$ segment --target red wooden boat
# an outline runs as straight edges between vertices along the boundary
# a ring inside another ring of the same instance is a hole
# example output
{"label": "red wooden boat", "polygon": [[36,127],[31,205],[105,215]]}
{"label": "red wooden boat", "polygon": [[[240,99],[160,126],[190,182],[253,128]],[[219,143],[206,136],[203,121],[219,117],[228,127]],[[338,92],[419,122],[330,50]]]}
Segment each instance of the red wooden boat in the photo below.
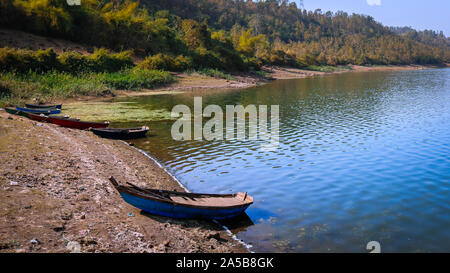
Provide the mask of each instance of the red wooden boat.
{"label": "red wooden boat", "polygon": [[[49,120],[49,116],[42,114],[41,114],[25,113],[27,116],[29,118],[36,121],[45,122],[50,122]],[[69,119],[71,117],[67,116],[52,116],[55,118],[65,119]],[[80,120],[78,119],[72,119],[75,120]]]}
{"label": "red wooden boat", "polygon": [[59,126],[78,129],[99,128],[105,128],[109,126],[109,122],[105,122],[101,123],[97,122],[89,122],[81,121],[77,119],[54,117],[49,116],[48,118],[48,122],[59,125]]}
{"label": "red wooden boat", "polygon": [[26,113],[26,114],[28,117],[29,118],[36,121],[42,121],[40,122],[48,121],[48,116],[47,116],[43,114],[38,114]]}

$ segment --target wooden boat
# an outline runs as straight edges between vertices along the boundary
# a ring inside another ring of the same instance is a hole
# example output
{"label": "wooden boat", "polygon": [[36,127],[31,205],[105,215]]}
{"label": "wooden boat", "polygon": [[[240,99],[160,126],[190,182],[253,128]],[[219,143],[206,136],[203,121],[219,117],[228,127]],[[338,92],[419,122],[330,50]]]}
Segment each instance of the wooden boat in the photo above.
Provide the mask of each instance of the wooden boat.
{"label": "wooden boat", "polygon": [[57,117],[49,116],[48,118],[48,122],[59,125],[59,126],[78,129],[101,128],[105,128],[109,126],[109,122],[105,122],[101,123],[97,122],[91,122],[81,121],[78,119],[69,118]]}
{"label": "wooden boat", "polygon": [[25,103],[25,106],[29,108],[41,109],[44,108],[53,108],[62,109],[62,104],[47,105],[37,104],[29,104]]}
{"label": "wooden boat", "polygon": [[141,126],[143,127],[127,128],[95,128],[91,129],[92,132],[97,135],[101,137],[113,139],[133,139],[145,137],[146,133],[150,130],[147,126]]}
{"label": "wooden boat", "polygon": [[44,122],[48,121],[48,116],[43,114],[36,114],[30,113],[26,113],[27,117],[33,120],[38,121]]}
{"label": "wooden boat", "polygon": [[[46,122],[50,122],[49,120],[49,116],[42,114],[41,114],[25,113],[27,116],[29,118],[36,121]],[[68,119],[71,117],[67,116],[52,116],[55,118]],[[80,120],[78,119],[72,119],[75,120]]]}
{"label": "wooden boat", "polygon": [[41,114],[39,113],[48,114],[57,114],[61,113],[61,111],[60,109],[52,108],[39,108],[41,109],[33,108],[29,108],[16,106],[16,108],[18,111],[34,113]]}
{"label": "wooden boat", "polygon": [[111,175],[110,180],[111,182],[126,202],[138,208],[150,213],[162,216],[177,218],[221,219],[230,218],[242,214],[253,202],[253,198],[246,193],[228,194],[209,194],[189,193],[140,188],[130,183],[126,186],[119,185],[117,181]]}
{"label": "wooden boat", "polygon": [[26,117],[28,117],[27,113],[22,111],[20,111],[14,108],[8,107],[6,107],[5,110],[7,113],[12,114],[18,115]]}

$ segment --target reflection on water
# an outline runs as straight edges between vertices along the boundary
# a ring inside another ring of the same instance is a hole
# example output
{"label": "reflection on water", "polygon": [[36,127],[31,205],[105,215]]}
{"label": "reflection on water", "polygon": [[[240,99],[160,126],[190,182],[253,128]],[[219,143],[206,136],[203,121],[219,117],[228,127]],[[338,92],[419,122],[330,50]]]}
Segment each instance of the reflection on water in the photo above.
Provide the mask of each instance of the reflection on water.
{"label": "reflection on water", "polygon": [[253,226],[254,224],[250,217],[246,214],[248,213],[244,213],[240,215],[232,218],[219,220],[219,223],[225,226],[232,232],[235,234],[244,231],[246,231],[248,227]]}
{"label": "reflection on water", "polygon": [[[256,201],[247,211],[253,225],[235,230],[239,238],[251,243],[254,251],[307,252],[364,252],[368,241],[379,241],[383,252],[398,251],[407,252],[450,251],[450,93],[449,68],[420,71],[353,73],[306,79],[277,81],[268,85],[241,90],[190,93],[121,99],[149,109],[168,111],[176,104],[185,104],[192,107],[194,96],[203,96],[203,105],[216,104],[222,106],[239,104],[280,105],[280,148],[274,151],[261,151],[259,141],[173,141],[170,135],[171,121],[154,121],[149,124],[155,136],[135,141],[136,146],[153,154],[192,191],[221,193],[248,191]],[[131,123],[115,125],[137,125]]]}

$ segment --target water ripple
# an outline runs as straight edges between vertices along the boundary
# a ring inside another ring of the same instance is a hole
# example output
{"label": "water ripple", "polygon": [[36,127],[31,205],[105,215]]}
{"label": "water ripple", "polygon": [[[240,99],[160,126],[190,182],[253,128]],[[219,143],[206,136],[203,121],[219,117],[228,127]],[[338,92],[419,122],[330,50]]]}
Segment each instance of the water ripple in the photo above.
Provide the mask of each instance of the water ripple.
{"label": "water ripple", "polygon": [[[271,152],[260,150],[262,141],[173,141],[170,137],[171,122],[155,123],[152,128],[158,136],[136,142],[137,146],[151,152],[171,170],[192,190],[205,192],[247,191],[255,197],[255,203],[247,212],[255,224],[240,232],[239,236],[252,243],[255,251],[329,252],[365,251],[367,241],[379,240],[384,251],[419,252],[437,251],[450,252],[450,69],[397,72],[352,73],[307,79],[278,81],[268,85],[242,90],[202,95],[204,104],[250,104],[280,105],[280,148]],[[167,97],[161,96],[133,99],[149,107],[153,105],[169,109],[176,104],[189,102],[196,93]]]}

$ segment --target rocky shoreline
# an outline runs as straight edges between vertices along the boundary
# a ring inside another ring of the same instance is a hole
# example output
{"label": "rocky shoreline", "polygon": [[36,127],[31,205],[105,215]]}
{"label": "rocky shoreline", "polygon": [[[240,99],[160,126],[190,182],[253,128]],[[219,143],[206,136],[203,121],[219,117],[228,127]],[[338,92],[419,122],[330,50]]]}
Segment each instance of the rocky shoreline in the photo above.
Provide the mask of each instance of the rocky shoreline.
{"label": "rocky shoreline", "polygon": [[0,187],[0,199],[2,203],[0,214],[0,252],[159,252],[248,252],[246,248],[232,237],[221,225],[209,221],[187,220],[179,220],[156,216],[145,213],[125,203],[107,179],[112,175],[119,181],[127,181],[137,185],[170,190],[183,190],[176,180],[154,161],[136,149],[123,142],[99,138],[90,132],[59,127],[52,124],[35,122],[22,117],[10,115],[0,109],[0,160],[1,164]]}

